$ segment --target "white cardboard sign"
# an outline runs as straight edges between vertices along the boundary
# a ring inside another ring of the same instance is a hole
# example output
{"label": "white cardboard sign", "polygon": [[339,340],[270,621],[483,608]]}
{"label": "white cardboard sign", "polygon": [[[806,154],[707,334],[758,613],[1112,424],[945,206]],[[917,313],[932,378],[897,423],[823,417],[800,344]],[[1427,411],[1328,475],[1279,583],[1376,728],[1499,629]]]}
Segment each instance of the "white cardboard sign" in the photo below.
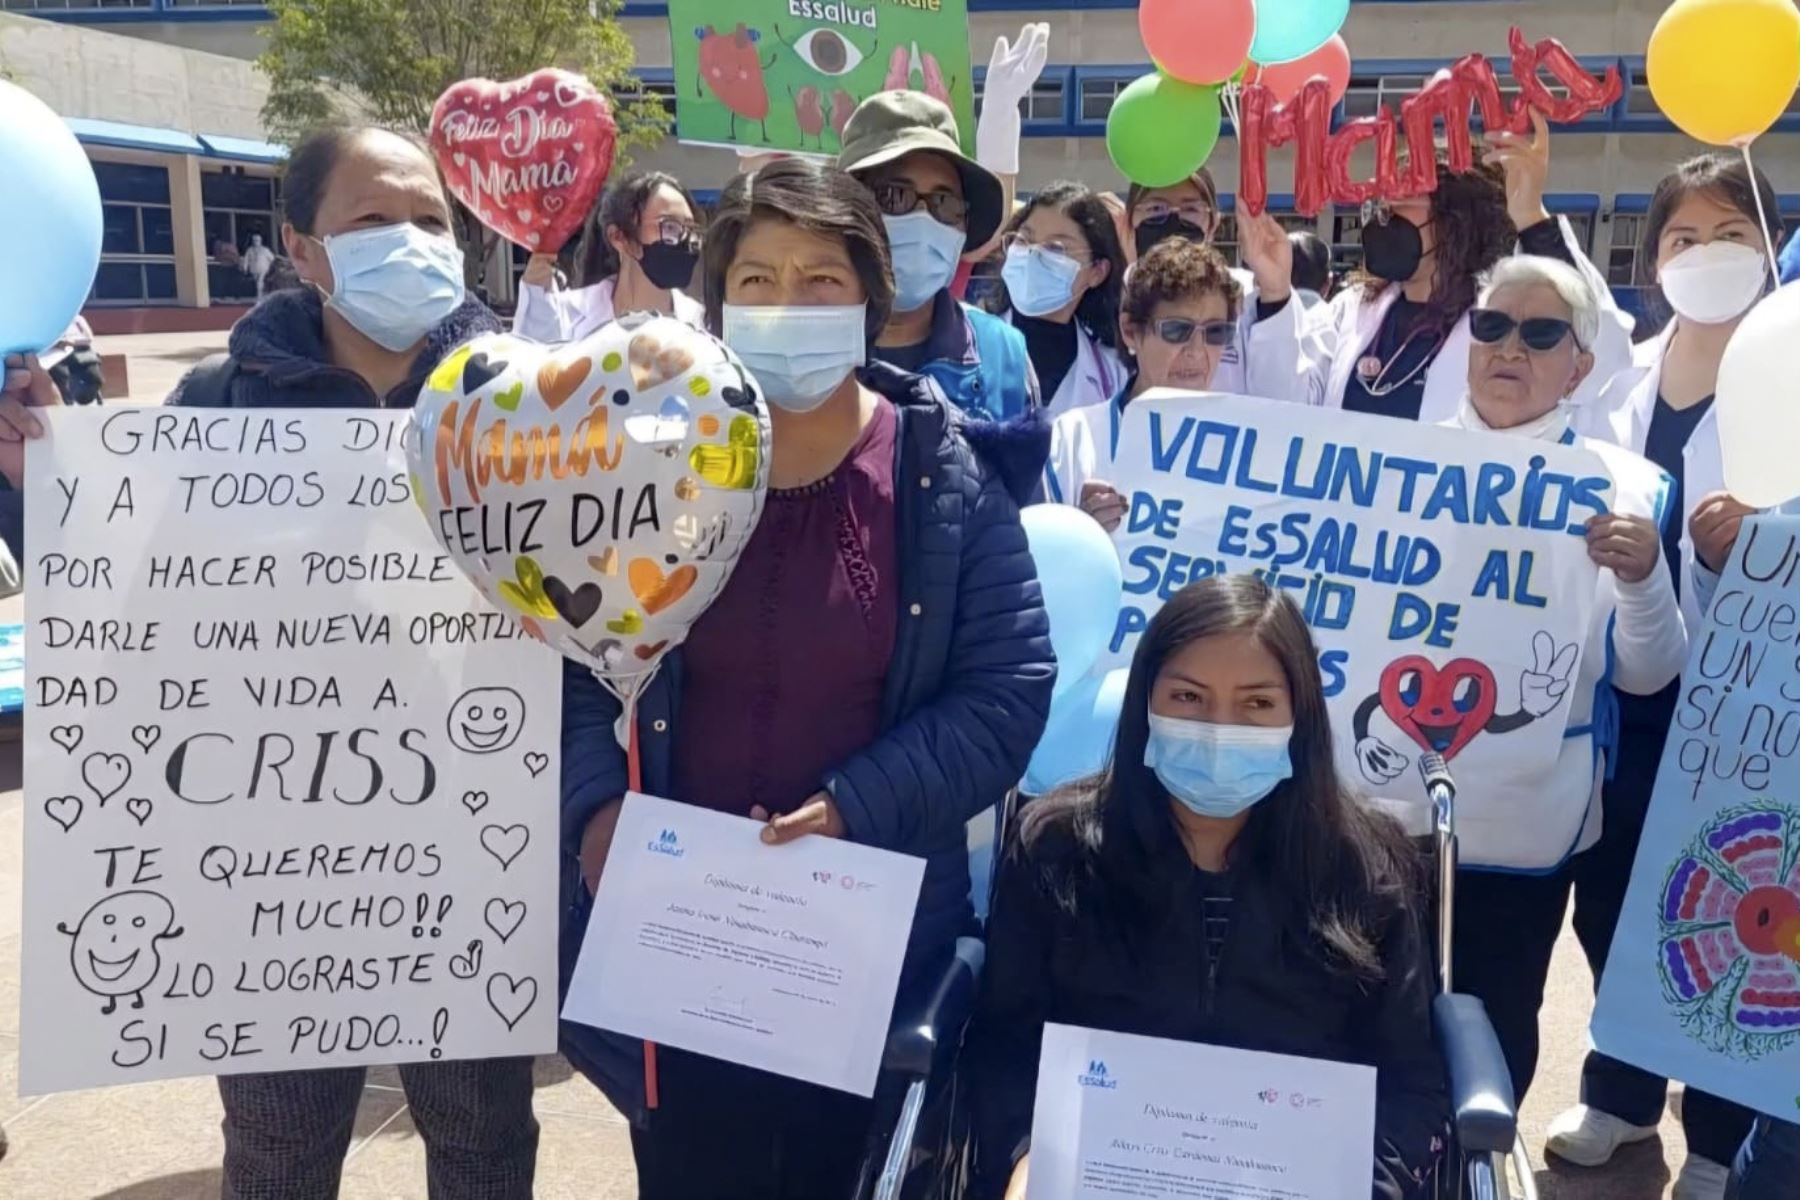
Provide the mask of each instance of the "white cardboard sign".
{"label": "white cardboard sign", "polygon": [[405,413],[123,408],[53,412],[48,435],[28,448],[27,684],[21,1092],[33,1093],[169,1077],[538,1053],[555,1047],[560,677],[556,657],[488,608],[437,548],[413,501],[400,447]]}

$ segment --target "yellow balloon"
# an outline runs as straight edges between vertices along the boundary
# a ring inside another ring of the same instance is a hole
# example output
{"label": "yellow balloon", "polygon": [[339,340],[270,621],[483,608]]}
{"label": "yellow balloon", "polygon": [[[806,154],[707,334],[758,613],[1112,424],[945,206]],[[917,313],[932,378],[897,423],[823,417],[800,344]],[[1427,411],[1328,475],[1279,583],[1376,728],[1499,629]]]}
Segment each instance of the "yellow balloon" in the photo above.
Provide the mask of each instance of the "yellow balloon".
{"label": "yellow balloon", "polygon": [[1793,0],[1677,0],[1660,19],[1650,39],[1646,64],[1650,90],[1663,113],[1689,136],[1714,145],[1743,145],[1768,130],[1786,109],[1800,83],[1800,13]]}

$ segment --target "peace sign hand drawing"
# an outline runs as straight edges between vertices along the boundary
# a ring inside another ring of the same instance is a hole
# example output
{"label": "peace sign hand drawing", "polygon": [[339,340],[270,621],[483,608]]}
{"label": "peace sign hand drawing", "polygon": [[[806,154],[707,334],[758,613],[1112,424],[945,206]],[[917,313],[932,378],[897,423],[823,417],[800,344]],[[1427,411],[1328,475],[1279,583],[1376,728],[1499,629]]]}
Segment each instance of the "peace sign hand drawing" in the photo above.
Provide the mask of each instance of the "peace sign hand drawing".
{"label": "peace sign hand drawing", "polygon": [[1533,718],[1543,718],[1553,711],[1569,691],[1579,656],[1579,645],[1573,642],[1559,648],[1549,633],[1540,630],[1533,638],[1533,667],[1522,672],[1520,684],[1520,707]]}

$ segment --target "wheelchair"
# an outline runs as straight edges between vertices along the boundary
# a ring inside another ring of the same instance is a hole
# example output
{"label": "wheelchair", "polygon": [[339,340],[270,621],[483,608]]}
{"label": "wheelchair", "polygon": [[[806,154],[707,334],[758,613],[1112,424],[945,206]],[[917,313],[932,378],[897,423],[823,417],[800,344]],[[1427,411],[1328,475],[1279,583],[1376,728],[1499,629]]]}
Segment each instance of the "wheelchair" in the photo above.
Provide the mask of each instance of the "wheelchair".
{"label": "wheelchair", "polygon": [[[968,1185],[971,1145],[964,1083],[957,1069],[962,1039],[974,1008],[984,962],[984,945],[978,938],[965,937],[931,987],[893,1020],[876,1091],[871,1132],[852,1200],[961,1200]],[[1424,755],[1419,767],[1432,803],[1433,830],[1425,851],[1431,861],[1438,922],[1434,949],[1440,988],[1433,1004],[1433,1029],[1445,1061],[1450,1105],[1450,1142],[1426,1194],[1437,1200],[1537,1200],[1532,1164],[1520,1138],[1510,1075],[1498,1040],[1480,999],[1453,993],[1452,940],[1456,866],[1455,785],[1441,755]],[[983,817],[971,825],[971,876],[978,917],[985,919],[994,869],[1019,799],[1015,792],[994,812],[990,837]]]}

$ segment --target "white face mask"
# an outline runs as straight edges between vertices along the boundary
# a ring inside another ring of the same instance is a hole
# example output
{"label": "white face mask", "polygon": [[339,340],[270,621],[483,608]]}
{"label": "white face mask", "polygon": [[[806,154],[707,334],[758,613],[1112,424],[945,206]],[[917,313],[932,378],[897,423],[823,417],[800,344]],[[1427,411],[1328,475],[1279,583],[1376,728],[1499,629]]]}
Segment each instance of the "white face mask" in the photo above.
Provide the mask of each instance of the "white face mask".
{"label": "white face mask", "polygon": [[723,341],[735,352],[760,385],[770,404],[789,412],[804,413],[818,409],[855,369],[866,362],[867,329],[865,305],[806,307],[725,305],[722,316]]}
{"label": "white face mask", "polygon": [[1742,243],[1715,241],[1686,249],[1659,270],[1660,288],[1671,307],[1682,319],[1703,325],[1725,324],[1743,315],[1761,296],[1767,276],[1767,261],[1761,251]]}
{"label": "white face mask", "polygon": [[326,251],[335,286],[327,301],[353,327],[383,348],[398,354],[416,345],[433,329],[463,306],[466,298],[462,253],[453,236],[433,234],[410,221],[327,236],[318,240]]}

